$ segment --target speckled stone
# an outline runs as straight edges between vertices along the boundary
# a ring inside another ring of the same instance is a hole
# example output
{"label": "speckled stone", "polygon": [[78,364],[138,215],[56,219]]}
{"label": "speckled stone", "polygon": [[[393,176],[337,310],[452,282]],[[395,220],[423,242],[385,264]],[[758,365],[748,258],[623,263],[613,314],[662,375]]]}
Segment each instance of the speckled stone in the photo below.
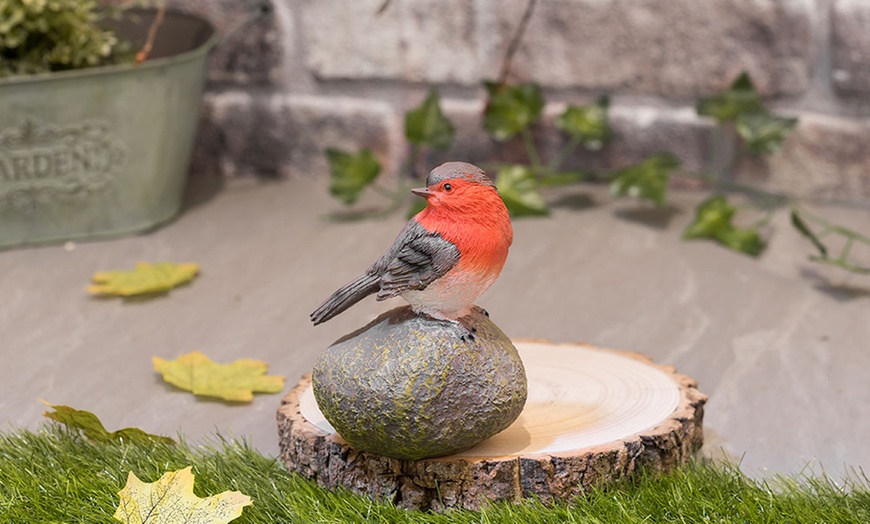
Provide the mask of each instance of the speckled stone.
{"label": "speckled stone", "polygon": [[506,428],[519,416],[527,398],[527,381],[524,368],[516,349],[507,336],[479,309],[463,320],[476,328],[474,341],[462,340],[456,325],[415,315],[407,305],[385,313],[363,328],[333,343],[316,361],[313,371],[313,390],[320,409],[339,434],[355,448],[394,458],[415,460],[455,453],[469,448]]}

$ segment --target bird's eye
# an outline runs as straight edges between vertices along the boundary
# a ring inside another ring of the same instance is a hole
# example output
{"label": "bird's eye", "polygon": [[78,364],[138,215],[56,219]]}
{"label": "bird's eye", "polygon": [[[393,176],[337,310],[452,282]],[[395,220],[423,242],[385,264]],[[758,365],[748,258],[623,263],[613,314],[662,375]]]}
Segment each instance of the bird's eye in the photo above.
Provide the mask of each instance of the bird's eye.
{"label": "bird's eye", "polygon": [[451,184],[447,183],[445,185],[444,183],[443,189],[448,192],[452,190],[452,188]]}

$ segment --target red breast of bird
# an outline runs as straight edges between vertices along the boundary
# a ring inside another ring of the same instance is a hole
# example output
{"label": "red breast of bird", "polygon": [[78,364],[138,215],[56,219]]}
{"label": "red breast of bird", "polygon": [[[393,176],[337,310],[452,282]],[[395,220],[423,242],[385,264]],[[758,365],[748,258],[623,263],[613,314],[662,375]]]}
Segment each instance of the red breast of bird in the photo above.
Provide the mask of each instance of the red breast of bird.
{"label": "red breast of bird", "polygon": [[417,311],[424,312],[434,317],[455,319],[468,314],[475,300],[495,282],[505,263],[513,238],[513,232],[509,214],[495,188],[460,179],[451,179],[430,187],[425,191],[418,190],[417,194],[427,199],[427,207],[413,218],[427,230],[436,233],[456,246],[460,254],[460,260],[452,269],[422,290],[408,290],[401,294]]}

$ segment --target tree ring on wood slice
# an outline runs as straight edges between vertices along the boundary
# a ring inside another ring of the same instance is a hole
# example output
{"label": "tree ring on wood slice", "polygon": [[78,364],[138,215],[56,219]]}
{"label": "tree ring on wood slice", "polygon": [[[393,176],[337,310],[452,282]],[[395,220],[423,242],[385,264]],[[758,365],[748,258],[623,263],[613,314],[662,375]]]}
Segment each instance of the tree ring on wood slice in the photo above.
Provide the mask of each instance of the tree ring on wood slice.
{"label": "tree ring on wood slice", "polygon": [[582,344],[554,344],[542,341],[515,341],[528,378],[528,398],[522,413],[509,428],[470,449],[448,456],[414,461],[395,459],[355,450],[337,434],[316,406],[309,374],[283,399],[278,415],[280,456],[290,469],[327,487],[343,486],[358,493],[392,501],[402,508],[442,510],[448,508],[478,509],[491,501],[514,501],[533,496],[545,502],[573,499],[594,485],[607,484],[645,467],[664,472],[690,459],[703,444],[703,406],[707,399],[692,378],[676,373],[672,367],[654,364],[647,357],[634,353],[604,349]]}

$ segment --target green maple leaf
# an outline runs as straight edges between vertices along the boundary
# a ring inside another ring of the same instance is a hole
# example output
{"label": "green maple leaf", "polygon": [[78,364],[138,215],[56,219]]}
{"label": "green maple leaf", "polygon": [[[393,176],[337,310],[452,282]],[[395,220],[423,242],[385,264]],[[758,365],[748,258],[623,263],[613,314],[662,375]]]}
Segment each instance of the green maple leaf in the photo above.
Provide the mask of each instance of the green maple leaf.
{"label": "green maple leaf", "polygon": [[357,201],[365,188],[373,182],[380,173],[381,166],[370,149],[364,149],[356,153],[349,153],[329,147],[326,151],[330,169],[331,181],[329,189],[332,195],[347,205],[351,205]]}
{"label": "green maple leaf", "polygon": [[429,91],[427,96],[420,106],[407,112],[405,116],[405,135],[409,142],[416,145],[427,146],[439,151],[445,151],[451,146],[455,132],[454,126],[444,115],[441,109],[438,92],[434,88]]}
{"label": "green maple leaf", "polygon": [[153,442],[165,444],[175,444],[174,440],[168,437],[149,434],[138,428],[127,428],[111,432],[107,431],[97,416],[91,412],[75,409],[68,406],[52,404],[42,401],[55,411],[45,411],[44,416],[70,428],[80,430],[86,438],[92,441],[102,443],[110,443],[131,442],[141,444],[149,444]]}
{"label": "green maple leaf", "polygon": [[200,352],[194,351],[171,361],[156,357],[151,357],[155,371],[161,373],[165,381],[175,386],[198,395],[220,398],[229,401],[250,402],[254,392],[271,393],[281,392],[284,387],[284,377],[267,375],[268,366],[265,362],[249,359],[239,359],[230,364],[218,364]]}
{"label": "green maple leaf", "polygon": [[536,122],[540,118],[544,105],[544,100],[539,86],[533,83],[514,85],[502,85],[489,82],[485,84],[489,94],[489,99],[484,112],[484,128],[498,141],[507,141]]}
{"label": "green maple leaf", "polygon": [[573,138],[580,141],[586,149],[594,151],[600,150],[610,137],[610,131],[608,123],[608,113],[609,101],[608,97],[604,96],[594,103],[582,106],[569,105],[563,114],[556,118],[556,126],[567,133]]}
{"label": "green maple leaf", "polygon": [[92,293],[99,295],[113,295],[127,297],[163,293],[188,282],[197,276],[200,267],[193,263],[178,264],[174,263],[157,263],[139,262],[133,271],[126,271],[118,270],[97,272],[92,277],[93,284],[87,290]]}
{"label": "green maple leaf", "polygon": [[240,516],[244,507],[252,505],[251,498],[238,491],[225,491],[217,495],[201,498],[194,494],[193,489],[195,477],[190,466],[181,470],[166,473],[159,479],[152,483],[143,482],[131,471],[128,475],[127,484],[118,492],[119,502],[113,517],[124,524],[226,524]]}
{"label": "green maple leaf", "polygon": [[533,173],[528,167],[521,165],[511,165],[499,168],[495,181],[498,191],[511,215],[516,216],[540,216],[549,214],[549,208],[538,190],[537,183]]}
{"label": "green maple leaf", "polygon": [[697,206],[695,217],[683,233],[683,238],[687,240],[700,239],[710,239],[734,250],[753,256],[757,256],[764,250],[765,244],[756,228],[737,228],[732,221],[736,213],[736,208],[729,204],[726,198],[721,195],[714,195]]}
{"label": "green maple leaf", "polygon": [[636,198],[648,200],[661,207],[665,204],[667,189],[671,173],[680,166],[680,161],[671,153],[659,153],[654,155],[637,165],[627,167],[615,172],[612,179],[611,186],[612,193],[617,196],[623,196],[628,195]]}

